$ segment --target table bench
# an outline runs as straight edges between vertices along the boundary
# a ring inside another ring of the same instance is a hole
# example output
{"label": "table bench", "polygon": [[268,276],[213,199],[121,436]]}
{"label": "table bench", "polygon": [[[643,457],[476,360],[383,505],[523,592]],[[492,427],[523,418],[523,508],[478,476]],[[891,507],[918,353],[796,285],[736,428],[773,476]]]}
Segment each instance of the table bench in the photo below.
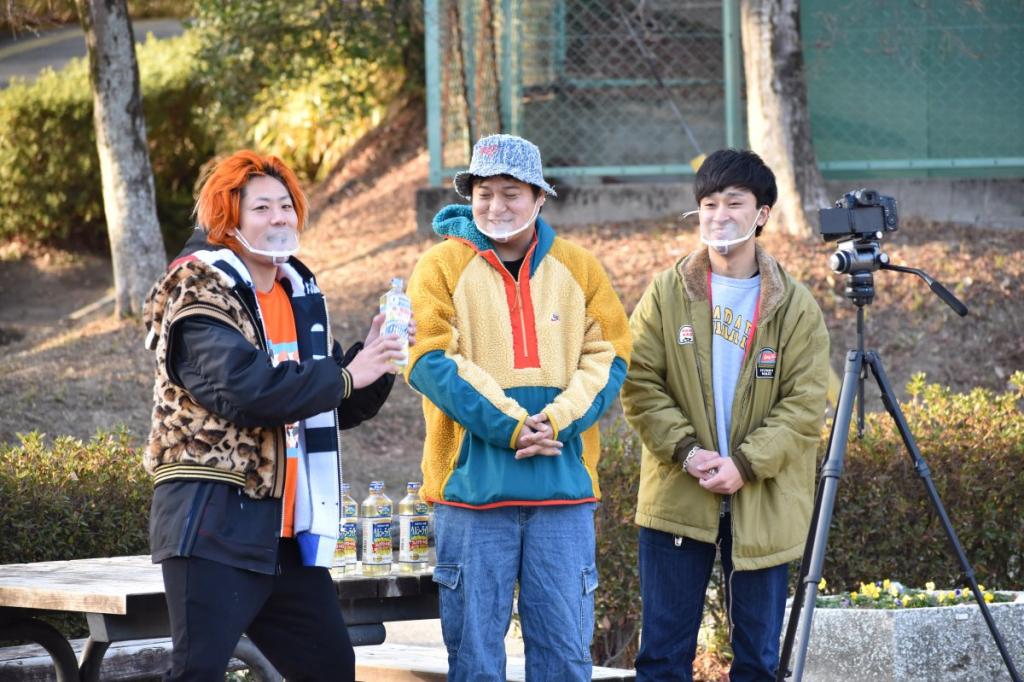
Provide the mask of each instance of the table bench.
{"label": "table bench", "polygon": [[[44,647],[53,660],[58,682],[98,682],[105,654],[111,643],[165,637],[170,634],[161,569],[151,563],[149,555],[21,564],[0,565],[0,639],[34,642]],[[383,623],[391,621],[438,618],[437,588],[430,571],[411,574],[398,574],[397,569],[385,576],[334,576],[339,600],[353,644],[357,646],[383,643],[386,634]],[[71,644],[60,632],[40,619],[41,614],[84,613],[90,630],[79,660]],[[245,651],[245,639],[235,654],[250,664],[259,650]]]}

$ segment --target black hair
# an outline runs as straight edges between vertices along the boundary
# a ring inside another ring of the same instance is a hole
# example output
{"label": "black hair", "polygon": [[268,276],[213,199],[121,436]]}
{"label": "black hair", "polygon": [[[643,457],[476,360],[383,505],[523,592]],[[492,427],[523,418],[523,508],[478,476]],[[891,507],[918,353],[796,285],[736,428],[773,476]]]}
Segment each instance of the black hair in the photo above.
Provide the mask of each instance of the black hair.
{"label": "black hair", "polygon": [[[774,173],[756,153],[748,150],[724,149],[713,152],[708,156],[697,171],[694,184],[695,199],[699,205],[703,198],[733,186],[748,190],[755,196],[758,208],[766,205],[771,207],[775,204],[778,194]],[[757,228],[755,235],[760,236],[763,225]]]}
{"label": "black hair", "polygon": [[[480,181],[494,177],[497,177],[512,180],[519,182],[524,182],[513,176],[508,174],[500,174],[492,176],[472,176],[470,187],[472,189]],[[534,200],[538,199],[543,191],[541,187],[528,183],[524,183],[530,187],[533,193]]]}

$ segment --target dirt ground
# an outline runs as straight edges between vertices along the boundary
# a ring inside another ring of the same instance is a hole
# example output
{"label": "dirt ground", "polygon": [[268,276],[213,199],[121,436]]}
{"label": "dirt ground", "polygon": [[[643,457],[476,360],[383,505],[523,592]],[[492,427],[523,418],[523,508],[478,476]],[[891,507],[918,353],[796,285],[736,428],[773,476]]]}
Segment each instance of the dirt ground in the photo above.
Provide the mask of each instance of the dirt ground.
{"label": "dirt ground", "polygon": [[[141,323],[112,319],[110,305],[98,305],[111,290],[110,265],[103,257],[50,252],[16,258],[0,249],[0,442],[16,442],[18,433],[34,430],[87,438],[98,430],[125,425],[140,443],[146,438],[151,402],[152,358],[144,348]],[[915,277],[887,272],[875,273],[877,297],[868,310],[868,345],[881,351],[891,381],[900,393],[913,372],[926,372],[930,380],[964,391],[976,386],[1001,390],[1014,370],[1024,369],[1023,233],[907,220],[883,246],[894,262],[922,268],[948,286],[971,308],[968,318],[957,317]],[[415,233],[414,190],[426,184],[427,164],[420,110],[414,105],[396,112],[381,129],[354,149],[330,179],[312,191],[313,221],[303,240],[301,257],[311,266],[328,298],[335,335],[346,345],[364,336],[378,298],[394,275],[408,277],[420,253],[437,240]],[[400,379],[378,418],[350,432],[344,440],[346,478],[359,498],[372,478],[384,479],[391,497],[400,497],[406,480],[418,480],[422,432],[420,398]],[[696,246],[693,230],[681,230],[673,220],[561,228],[559,233],[592,249],[609,270],[627,309],[631,310],[653,275]],[[844,278],[833,275],[826,264],[833,245],[764,234],[761,241],[793,273],[810,287],[826,316],[832,336],[832,365],[840,373],[846,349],[855,345],[855,308],[843,295]],[[869,406],[878,408],[875,388],[868,386]]]}

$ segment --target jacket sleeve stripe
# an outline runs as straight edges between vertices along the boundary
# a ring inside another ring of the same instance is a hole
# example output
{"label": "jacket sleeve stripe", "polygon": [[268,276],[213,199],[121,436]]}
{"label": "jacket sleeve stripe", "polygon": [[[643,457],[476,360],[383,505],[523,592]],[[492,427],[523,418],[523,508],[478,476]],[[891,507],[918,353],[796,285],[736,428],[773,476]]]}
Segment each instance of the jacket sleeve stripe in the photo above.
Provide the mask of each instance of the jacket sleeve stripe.
{"label": "jacket sleeve stripe", "polygon": [[[525,410],[514,400],[506,396],[494,382],[480,369],[471,363],[461,363],[440,351],[433,351],[421,356],[409,376],[410,385],[425,396],[446,414],[479,437],[503,448],[509,447],[513,434],[517,431],[527,415]],[[492,384],[494,390],[487,390]]]}

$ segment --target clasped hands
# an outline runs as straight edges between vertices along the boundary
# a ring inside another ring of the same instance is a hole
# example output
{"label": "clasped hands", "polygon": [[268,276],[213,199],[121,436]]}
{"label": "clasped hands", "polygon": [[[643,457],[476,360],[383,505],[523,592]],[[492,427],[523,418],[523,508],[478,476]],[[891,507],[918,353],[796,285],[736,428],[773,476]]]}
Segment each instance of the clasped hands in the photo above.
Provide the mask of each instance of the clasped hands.
{"label": "clasped hands", "polygon": [[561,454],[563,443],[554,439],[554,432],[545,413],[527,416],[516,443],[516,448],[515,460],[523,459],[537,455],[556,456]]}
{"label": "clasped hands", "polygon": [[698,479],[700,485],[710,492],[726,495],[733,494],[743,486],[743,479],[733,459],[728,457],[723,457],[717,452],[698,448],[685,471],[692,476]]}

